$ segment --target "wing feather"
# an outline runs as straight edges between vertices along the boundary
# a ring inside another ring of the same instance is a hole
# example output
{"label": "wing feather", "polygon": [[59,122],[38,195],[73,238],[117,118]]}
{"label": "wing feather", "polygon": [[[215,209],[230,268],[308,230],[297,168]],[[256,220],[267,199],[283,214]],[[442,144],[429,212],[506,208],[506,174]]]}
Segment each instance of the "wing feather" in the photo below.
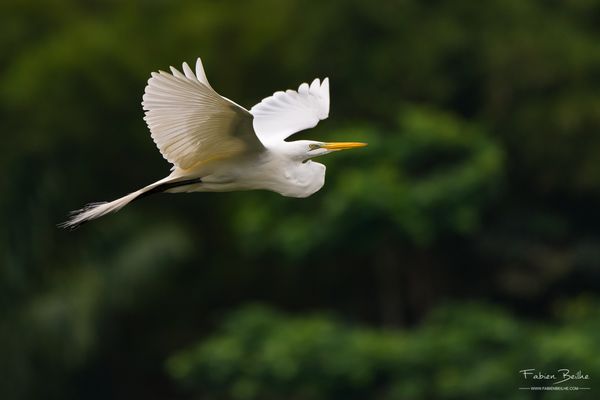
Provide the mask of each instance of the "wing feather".
{"label": "wing feather", "polygon": [[186,169],[207,160],[234,156],[246,152],[259,151],[264,148],[254,132],[252,121],[254,117],[247,110],[216,93],[208,83],[199,57],[196,64],[195,74],[186,62],[182,65],[183,73],[171,66],[171,73],[161,71],[152,73],[145,90],[142,104],[145,111],[145,119],[151,132],[151,136],[164,158],[180,169]]}
{"label": "wing feather", "polygon": [[291,90],[275,92],[272,96],[266,98],[251,108],[250,112],[254,117],[254,128],[257,135],[263,143],[282,141],[291,135],[302,130],[312,128],[317,125],[319,121],[327,118],[329,113],[329,81],[326,77],[321,84],[320,79],[316,79],[310,84],[302,82],[297,91]]}

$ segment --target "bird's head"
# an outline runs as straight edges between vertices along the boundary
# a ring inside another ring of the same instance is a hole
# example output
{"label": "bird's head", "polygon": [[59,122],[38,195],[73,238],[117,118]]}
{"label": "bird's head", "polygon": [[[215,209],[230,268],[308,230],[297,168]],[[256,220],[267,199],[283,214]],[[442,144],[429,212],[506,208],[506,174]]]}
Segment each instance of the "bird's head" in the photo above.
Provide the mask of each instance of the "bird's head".
{"label": "bird's head", "polygon": [[367,143],[357,142],[323,142],[304,140],[290,142],[293,146],[293,151],[294,155],[304,161],[319,156],[331,153],[332,152],[349,149],[363,147],[367,146]]}

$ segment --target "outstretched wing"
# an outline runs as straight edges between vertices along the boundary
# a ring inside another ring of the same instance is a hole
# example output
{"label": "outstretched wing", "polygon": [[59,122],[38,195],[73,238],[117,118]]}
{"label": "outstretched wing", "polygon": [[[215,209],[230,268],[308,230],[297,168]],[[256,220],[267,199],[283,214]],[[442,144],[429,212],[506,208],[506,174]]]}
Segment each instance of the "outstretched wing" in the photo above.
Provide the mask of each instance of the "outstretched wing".
{"label": "outstretched wing", "polygon": [[329,113],[329,81],[326,77],[321,84],[318,78],[312,82],[310,86],[306,83],[301,84],[297,91],[290,90],[276,92],[251,108],[250,112],[254,117],[254,124],[255,132],[263,143],[282,141],[291,135],[299,131],[315,127],[319,121],[327,118]]}
{"label": "outstretched wing", "polygon": [[181,169],[186,169],[204,161],[235,156],[245,152],[259,151],[265,149],[254,132],[251,114],[244,108],[216,93],[208,83],[200,58],[198,58],[195,75],[187,63],[183,63],[183,74],[171,66],[171,74],[163,71],[152,73],[145,90],[142,104],[145,111],[145,120],[151,132],[151,136],[164,158]]}

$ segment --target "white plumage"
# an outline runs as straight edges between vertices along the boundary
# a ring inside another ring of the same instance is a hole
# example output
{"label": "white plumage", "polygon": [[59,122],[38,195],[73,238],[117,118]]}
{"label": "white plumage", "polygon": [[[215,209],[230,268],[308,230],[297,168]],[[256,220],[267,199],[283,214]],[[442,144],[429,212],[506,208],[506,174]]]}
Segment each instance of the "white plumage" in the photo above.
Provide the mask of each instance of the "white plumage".
{"label": "white plumage", "polygon": [[280,91],[264,99],[249,111],[214,91],[207,79],[200,58],[197,59],[195,74],[186,62],[182,67],[183,73],[172,67],[170,73],[162,71],[152,73],[145,90],[142,103],[151,136],[164,158],[173,165],[171,174],[165,178],[114,201],[106,203],[94,203],[72,213],[71,218],[60,226],[75,227],[84,222],[118,210],[130,202],[146,195],[159,192],[221,191],[264,189],[292,197],[306,197],[318,191],[324,184],[325,166],[309,159],[334,151],[364,146],[364,143],[326,143],[306,140],[290,142],[284,140],[296,132],[314,127],[329,115],[329,79],[316,79],[309,85],[303,82],[297,90]]}
{"label": "white plumage", "polygon": [[282,141],[296,132],[315,127],[319,121],[327,118],[329,113],[329,81],[326,77],[321,84],[319,79],[315,79],[310,86],[306,83],[301,84],[297,92],[292,90],[274,92],[272,96],[266,98],[251,108],[250,112],[254,117],[254,127],[259,137],[263,143]]}

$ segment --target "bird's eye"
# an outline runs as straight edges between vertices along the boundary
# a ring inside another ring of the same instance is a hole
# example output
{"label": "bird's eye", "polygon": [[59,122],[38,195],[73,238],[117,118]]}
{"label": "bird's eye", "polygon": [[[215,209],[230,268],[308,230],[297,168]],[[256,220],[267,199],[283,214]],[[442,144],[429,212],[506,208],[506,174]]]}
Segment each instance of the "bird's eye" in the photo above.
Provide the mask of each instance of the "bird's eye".
{"label": "bird's eye", "polygon": [[316,144],[312,143],[314,144],[309,144],[309,150],[315,150],[320,148],[321,146],[318,144]]}

